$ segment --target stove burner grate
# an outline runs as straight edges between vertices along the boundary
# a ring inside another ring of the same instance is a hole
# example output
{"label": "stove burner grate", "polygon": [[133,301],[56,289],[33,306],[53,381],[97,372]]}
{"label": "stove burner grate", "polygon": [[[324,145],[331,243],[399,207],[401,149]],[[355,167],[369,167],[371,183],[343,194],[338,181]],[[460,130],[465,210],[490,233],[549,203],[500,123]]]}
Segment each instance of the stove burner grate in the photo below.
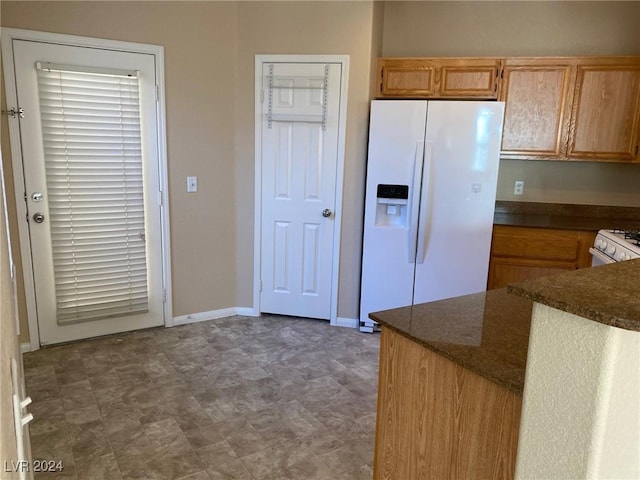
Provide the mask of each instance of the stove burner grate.
{"label": "stove burner grate", "polygon": [[623,231],[625,240],[628,240],[629,242],[634,244],[640,246],[640,231],[636,230],[633,230],[629,231]]}

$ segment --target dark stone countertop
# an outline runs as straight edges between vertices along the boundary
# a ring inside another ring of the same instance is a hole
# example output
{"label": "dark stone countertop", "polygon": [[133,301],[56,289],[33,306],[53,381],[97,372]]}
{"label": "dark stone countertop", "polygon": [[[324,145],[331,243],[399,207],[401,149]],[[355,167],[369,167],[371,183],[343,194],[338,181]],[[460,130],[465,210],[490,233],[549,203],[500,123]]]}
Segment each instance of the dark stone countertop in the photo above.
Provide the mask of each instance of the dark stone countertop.
{"label": "dark stone countertop", "polygon": [[[510,285],[506,288],[433,302],[373,313],[369,316],[382,325],[520,395],[523,391],[532,307],[535,301],[603,324],[640,332],[640,259],[567,272]],[[496,202],[496,224],[595,231],[610,228],[640,228],[640,208],[566,205],[554,204],[529,204],[525,202]]]}
{"label": "dark stone countertop", "polygon": [[562,273],[507,286],[509,292],[533,301],[607,325],[640,332],[640,259],[636,259]]}
{"label": "dark stone countertop", "polygon": [[520,395],[523,390],[532,306],[532,302],[508,293],[504,288],[486,292],[406,307],[372,313],[370,317],[382,325],[490,380]]}
{"label": "dark stone countertop", "polygon": [[494,220],[495,225],[515,226],[541,228],[548,228],[591,231],[597,231],[601,229],[640,229],[640,208],[634,207],[562,204],[527,202],[496,201]]}

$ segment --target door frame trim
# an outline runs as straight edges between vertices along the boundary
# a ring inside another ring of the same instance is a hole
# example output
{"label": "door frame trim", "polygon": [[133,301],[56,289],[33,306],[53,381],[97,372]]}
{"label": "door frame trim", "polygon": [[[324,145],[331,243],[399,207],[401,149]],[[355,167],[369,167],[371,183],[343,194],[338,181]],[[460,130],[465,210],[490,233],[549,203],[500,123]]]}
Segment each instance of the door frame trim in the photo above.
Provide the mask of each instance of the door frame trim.
{"label": "door frame trim", "polygon": [[[13,58],[13,40],[20,40],[60,44],[72,46],[107,49],[144,54],[152,54],[155,58],[155,69],[158,97],[156,104],[158,122],[157,126],[158,144],[159,181],[161,190],[158,194],[161,217],[162,245],[162,279],[164,291],[163,318],[165,327],[173,326],[170,239],[168,196],[168,182],[164,62],[164,50],[163,46],[111,40],[89,37],[7,28],[1,28],[0,37],[7,105],[17,106],[17,90]],[[8,121],[9,128],[14,187],[21,261],[28,320],[30,346],[32,351],[40,348],[40,342],[31,251],[24,187],[24,176],[19,122]]]}
{"label": "door frame trim", "polygon": [[349,55],[279,55],[257,54],[255,58],[255,146],[254,154],[255,160],[254,193],[254,243],[253,314],[258,317],[261,313],[260,297],[261,287],[261,243],[262,203],[261,199],[262,163],[262,150],[261,111],[264,98],[262,90],[262,73],[263,65],[267,63],[332,63],[341,65],[340,96],[337,153],[335,207],[333,245],[333,259],[331,279],[330,325],[338,325],[338,294],[343,193],[347,108],[349,69]]}

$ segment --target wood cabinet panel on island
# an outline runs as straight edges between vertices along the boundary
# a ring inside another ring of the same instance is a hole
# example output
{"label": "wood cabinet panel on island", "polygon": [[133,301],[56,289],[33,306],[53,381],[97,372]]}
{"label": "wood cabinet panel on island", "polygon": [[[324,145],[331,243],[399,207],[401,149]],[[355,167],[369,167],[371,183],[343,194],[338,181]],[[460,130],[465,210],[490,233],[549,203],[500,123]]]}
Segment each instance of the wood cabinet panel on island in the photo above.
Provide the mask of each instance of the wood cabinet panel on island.
{"label": "wood cabinet panel on island", "polygon": [[460,98],[493,99],[498,98],[499,76],[502,64],[501,59],[485,58],[379,58],[377,64],[377,75],[376,79],[377,91],[376,98]]}
{"label": "wood cabinet panel on island", "polygon": [[591,256],[588,249],[593,245],[596,232],[538,228],[518,227],[499,225],[494,225],[487,288],[492,289],[504,287],[509,284],[565,271],[591,266]]}
{"label": "wood cabinet panel on island", "polygon": [[521,396],[406,338],[390,329],[383,327],[380,350],[380,365],[374,476],[375,480],[436,479],[512,479],[514,475],[522,400]]}

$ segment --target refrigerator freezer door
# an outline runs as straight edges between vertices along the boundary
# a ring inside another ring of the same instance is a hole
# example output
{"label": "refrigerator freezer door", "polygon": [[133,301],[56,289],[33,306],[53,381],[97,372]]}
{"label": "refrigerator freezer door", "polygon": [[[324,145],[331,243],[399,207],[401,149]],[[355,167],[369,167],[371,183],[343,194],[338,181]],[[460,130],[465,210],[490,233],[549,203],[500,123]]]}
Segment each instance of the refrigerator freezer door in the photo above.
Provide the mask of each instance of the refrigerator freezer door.
{"label": "refrigerator freezer door", "polygon": [[[422,157],[427,107],[427,101],[390,101],[372,101],[365,204],[360,322],[367,321],[368,313],[412,304],[416,240],[418,224],[418,210],[422,169]],[[404,205],[399,201],[391,205],[392,199],[378,198],[378,185],[408,186],[408,195]]]}
{"label": "refrigerator freezer door", "polygon": [[419,227],[419,243],[424,249],[424,262],[416,264],[414,294],[413,303],[421,303],[484,291],[486,287],[497,182],[500,144],[504,104],[496,102],[460,101],[430,101],[426,130],[426,142],[431,145],[432,158],[430,164],[428,185],[422,185],[425,196],[421,202],[421,219],[425,221]]}

